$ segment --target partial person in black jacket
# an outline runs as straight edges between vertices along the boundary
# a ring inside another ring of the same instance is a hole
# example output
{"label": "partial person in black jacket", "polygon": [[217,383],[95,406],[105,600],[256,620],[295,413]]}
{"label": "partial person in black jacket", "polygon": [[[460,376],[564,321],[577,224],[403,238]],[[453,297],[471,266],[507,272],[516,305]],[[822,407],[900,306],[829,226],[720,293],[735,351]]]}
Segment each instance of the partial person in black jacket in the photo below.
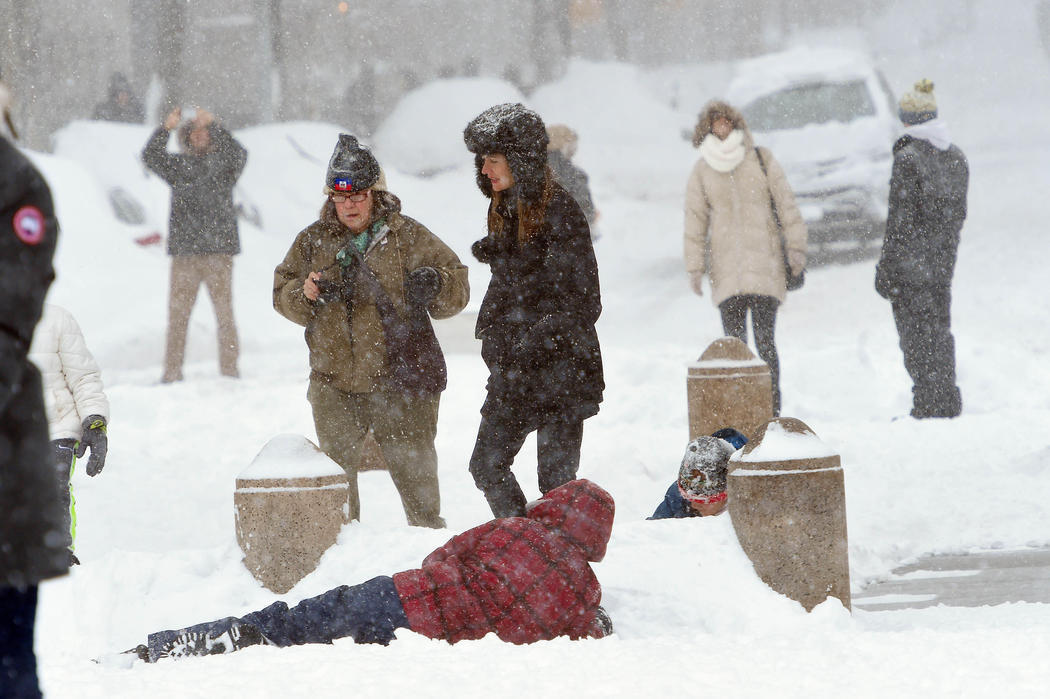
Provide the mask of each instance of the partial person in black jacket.
{"label": "partial person in black jacket", "polygon": [[[67,573],[70,560],[58,489],[55,483],[40,374],[27,357],[35,326],[42,313],[44,298],[54,276],[52,262],[58,231],[50,191],[42,176],[4,134],[6,128],[0,124],[0,692],[3,696],[40,697],[33,645],[38,582]],[[7,106],[0,101],[0,113]]]}
{"label": "partial person in black jacket", "polygon": [[469,123],[464,132],[465,144],[475,156],[477,185],[489,199],[488,234],[471,247],[476,258],[491,268],[491,279],[477,318],[476,335],[482,342],[482,354],[490,373],[476,444],[470,462],[470,471],[496,517],[524,516],[526,499],[510,467],[528,434],[537,431],[538,485],[542,494],[577,477],[584,420],[598,412],[604,389],[602,362],[595,324],[601,312],[598,270],[586,219],[577,202],[555,181],[547,163],[547,132],[540,116],[518,103],[492,106]]}
{"label": "partial person in black jacket", "polygon": [[[201,283],[207,287],[217,318],[220,374],[237,378],[238,340],[232,305],[232,256],[240,252],[236,210],[233,200],[233,189],[246,163],[247,151],[206,110],[198,109],[194,118],[182,124],[181,108],[176,108],[167,115],[162,126],[153,133],[142,154],[145,165],[169,184],[172,190],[167,251],[172,258],[169,292],[169,314],[162,384],[181,380],[188,322]],[[177,128],[184,153],[169,153],[166,148],[170,132]]]}
{"label": "partial person in black jacket", "polygon": [[548,153],[548,164],[556,181],[576,200],[585,216],[591,230],[592,240],[597,240],[598,236],[595,227],[598,217],[591,193],[587,174],[571,160],[577,149],[578,137],[575,131],[563,124],[555,124],[547,127],[549,142],[547,147]]}
{"label": "partial person in black jacket", "polygon": [[142,123],[145,119],[145,111],[142,103],[134,94],[130,82],[122,72],[114,72],[111,76],[106,100],[96,105],[93,115],[94,120],[135,123]]}
{"label": "partial person in black jacket", "polygon": [[956,382],[954,339],[950,327],[951,288],[961,230],[967,211],[968,163],[960,149],[951,143],[945,124],[938,119],[932,83],[924,79],[900,100],[900,116],[907,129],[895,145],[886,233],[876,274],[876,291],[891,302],[906,367],[913,384],[913,418],[954,417],[960,414],[963,400]]}

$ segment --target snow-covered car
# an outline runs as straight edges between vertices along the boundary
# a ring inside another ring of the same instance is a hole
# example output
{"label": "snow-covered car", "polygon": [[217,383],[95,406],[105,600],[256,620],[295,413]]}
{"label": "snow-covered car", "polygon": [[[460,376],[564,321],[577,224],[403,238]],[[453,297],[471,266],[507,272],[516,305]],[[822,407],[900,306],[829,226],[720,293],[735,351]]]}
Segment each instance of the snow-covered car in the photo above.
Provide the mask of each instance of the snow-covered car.
{"label": "snow-covered car", "polygon": [[727,90],[727,99],[742,111],[758,145],[768,146],[783,166],[809,230],[810,246],[821,249],[839,240],[862,244],[881,240],[886,220],[888,188],[892,165],[892,145],[899,131],[895,102],[886,81],[867,55],[856,50],[830,49],[796,49],[741,61]]}

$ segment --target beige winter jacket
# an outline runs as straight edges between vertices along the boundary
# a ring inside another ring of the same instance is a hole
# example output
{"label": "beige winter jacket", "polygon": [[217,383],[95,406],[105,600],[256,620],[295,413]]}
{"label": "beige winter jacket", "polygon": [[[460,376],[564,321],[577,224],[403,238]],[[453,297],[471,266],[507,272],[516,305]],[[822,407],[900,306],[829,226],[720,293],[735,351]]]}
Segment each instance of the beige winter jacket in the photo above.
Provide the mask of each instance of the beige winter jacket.
{"label": "beige winter jacket", "polygon": [[807,230],[783,171],[768,149],[761,149],[768,176],[764,175],[753,146],[750,133],[745,132],[744,142],[746,149],[744,159],[730,172],[718,172],[701,157],[694,168],[688,182],[685,202],[684,255],[687,273],[706,272],[711,280],[712,300],[715,306],[734,295],[751,294],[772,296],[783,302],[786,292],[781,243],[771,211],[770,191],[775,201],[789,251],[796,251],[795,258],[805,261]]}
{"label": "beige winter jacket", "polygon": [[[377,309],[364,288],[355,289],[352,322],[348,323],[346,307],[341,301],[322,303],[310,301],[303,292],[303,283],[309,272],[324,270],[322,278],[335,282],[340,276],[334,255],[347,244],[348,230],[333,218],[326,216],[299,233],[284,260],[274,271],[273,303],[276,310],[291,321],[306,327],[306,339],[310,352],[311,379],[328,381],[334,387],[346,393],[366,393],[381,390],[386,354],[383,332]],[[427,308],[432,318],[448,318],[462,310],[469,298],[467,269],[451,249],[420,223],[400,213],[398,204],[380,216],[386,219],[388,230],[375,238],[365,254],[365,260],[400,314],[407,314],[403,286],[406,275],[417,267],[428,266],[437,269],[442,279],[441,290]]]}

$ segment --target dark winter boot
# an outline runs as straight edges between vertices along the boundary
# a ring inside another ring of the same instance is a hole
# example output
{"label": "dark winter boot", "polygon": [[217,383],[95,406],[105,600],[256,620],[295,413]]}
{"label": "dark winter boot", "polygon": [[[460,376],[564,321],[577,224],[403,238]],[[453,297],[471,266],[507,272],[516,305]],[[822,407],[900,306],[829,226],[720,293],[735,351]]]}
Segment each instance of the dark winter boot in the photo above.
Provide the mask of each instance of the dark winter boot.
{"label": "dark winter boot", "polygon": [[151,648],[148,652],[153,661],[166,657],[177,658],[189,656],[201,656],[230,653],[252,645],[274,645],[261,632],[258,628],[252,625],[236,623],[220,633],[189,630],[174,633],[172,637],[161,642],[157,648]]}

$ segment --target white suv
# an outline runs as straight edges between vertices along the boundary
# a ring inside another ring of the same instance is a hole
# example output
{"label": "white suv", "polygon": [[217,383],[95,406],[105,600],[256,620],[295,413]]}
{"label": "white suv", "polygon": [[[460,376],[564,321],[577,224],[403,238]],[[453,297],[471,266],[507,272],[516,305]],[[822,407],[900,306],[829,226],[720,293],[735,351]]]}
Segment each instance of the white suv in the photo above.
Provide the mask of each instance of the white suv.
{"label": "white suv", "polygon": [[810,246],[822,250],[839,241],[862,245],[870,241],[881,241],[886,219],[888,188],[892,165],[892,146],[899,134],[896,104],[884,78],[864,53],[840,49],[796,49],[740,61],[728,89],[727,100],[742,111],[757,144],[769,147],[785,171],[809,230]]}

